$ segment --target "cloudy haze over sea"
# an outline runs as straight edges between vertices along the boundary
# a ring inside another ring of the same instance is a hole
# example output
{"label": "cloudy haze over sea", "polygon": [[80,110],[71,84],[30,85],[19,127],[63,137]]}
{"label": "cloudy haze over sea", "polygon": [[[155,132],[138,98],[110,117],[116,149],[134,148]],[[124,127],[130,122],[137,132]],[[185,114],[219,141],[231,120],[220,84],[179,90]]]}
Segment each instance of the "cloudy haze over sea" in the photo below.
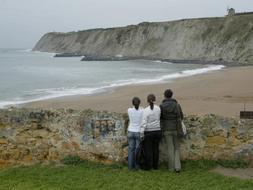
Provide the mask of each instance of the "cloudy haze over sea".
{"label": "cloudy haze over sea", "polygon": [[123,26],[147,21],[151,22],[164,21],[186,18],[225,16],[227,7],[233,7],[239,12],[252,11],[253,7],[253,0],[42,0],[0,0],[0,21],[1,25],[0,38],[0,48],[32,48],[44,33],[55,31],[60,32],[76,31],[93,28]]}

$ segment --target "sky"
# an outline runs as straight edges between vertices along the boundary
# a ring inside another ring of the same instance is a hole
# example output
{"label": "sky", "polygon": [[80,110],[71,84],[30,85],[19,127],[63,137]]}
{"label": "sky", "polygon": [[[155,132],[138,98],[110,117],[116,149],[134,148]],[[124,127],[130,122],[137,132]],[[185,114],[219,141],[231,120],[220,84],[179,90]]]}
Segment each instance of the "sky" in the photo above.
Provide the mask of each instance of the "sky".
{"label": "sky", "polygon": [[59,32],[65,32],[82,30],[94,28],[104,28],[109,27],[124,26],[132,24],[137,24],[141,22],[154,22],[175,20],[185,18],[211,17],[224,16],[226,13],[227,7],[231,7],[235,8],[236,12],[240,12],[253,11],[253,0],[0,0],[0,48],[32,48],[41,37],[45,33],[54,31]]}

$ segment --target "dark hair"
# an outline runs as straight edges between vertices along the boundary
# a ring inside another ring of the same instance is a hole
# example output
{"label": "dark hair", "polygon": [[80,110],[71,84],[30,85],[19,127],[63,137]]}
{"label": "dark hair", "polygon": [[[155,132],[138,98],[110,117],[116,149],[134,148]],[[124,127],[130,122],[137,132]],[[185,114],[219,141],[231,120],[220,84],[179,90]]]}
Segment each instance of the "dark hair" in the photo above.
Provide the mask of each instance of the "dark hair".
{"label": "dark hair", "polygon": [[149,104],[152,111],[154,107],[154,103],[156,100],[156,98],[154,94],[149,94],[147,97],[147,101]]}
{"label": "dark hair", "polygon": [[165,89],[164,96],[167,98],[171,98],[173,95],[173,91],[171,89],[167,89],[166,91]]}
{"label": "dark hair", "polygon": [[132,100],[132,104],[133,104],[136,110],[140,109],[139,108],[139,104],[140,106],[141,101],[139,97],[134,97]]}

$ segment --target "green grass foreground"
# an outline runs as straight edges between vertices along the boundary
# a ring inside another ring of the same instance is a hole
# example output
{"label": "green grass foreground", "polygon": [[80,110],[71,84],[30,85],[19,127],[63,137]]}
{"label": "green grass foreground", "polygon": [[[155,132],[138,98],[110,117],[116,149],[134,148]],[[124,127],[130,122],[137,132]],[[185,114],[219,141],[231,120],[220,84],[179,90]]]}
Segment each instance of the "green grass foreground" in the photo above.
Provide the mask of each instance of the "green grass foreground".
{"label": "green grass foreground", "polygon": [[208,170],[216,166],[216,164],[208,161],[200,161],[196,162],[188,161],[183,163],[183,171],[179,174],[168,172],[164,166],[156,171],[128,171],[127,166],[119,165],[106,165],[88,162],[86,162],[76,165],[57,166],[51,165],[46,166],[40,165],[25,167],[10,168],[0,169],[0,190],[69,190],[104,189],[102,190],[111,189],[120,190],[129,189],[133,190],[137,189],[144,190],[149,189],[190,190],[253,190],[253,180],[241,180],[236,178],[228,177],[213,173]]}

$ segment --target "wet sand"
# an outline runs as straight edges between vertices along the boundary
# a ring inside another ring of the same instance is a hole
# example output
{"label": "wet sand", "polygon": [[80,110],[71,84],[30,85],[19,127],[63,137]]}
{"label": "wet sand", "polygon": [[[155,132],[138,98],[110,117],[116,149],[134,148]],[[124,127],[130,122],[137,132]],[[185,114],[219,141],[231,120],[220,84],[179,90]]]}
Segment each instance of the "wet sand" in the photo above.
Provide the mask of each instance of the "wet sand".
{"label": "wet sand", "polygon": [[162,84],[134,85],[117,88],[107,93],[84,96],[72,96],[34,102],[23,105],[23,107],[42,108],[48,109],[53,108],[91,109],[98,110],[105,110],[126,113],[127,108],[131,106],[131,98],[138,95],[141,99],[143,108],[147,105],[146,100],[146,96],[150,93],[154,93],[157,97],[157,104],[160,104],[163,98],[163,93],[165,89],[170,88],[174,91],[174,96],[182,106],[184,113],[189,114],[198,114],[202,115],[212,113],[224,116],[233,117],[239,117],[239,112],[244,110],[244,105],[246,106],[246,110],[253,111],[253,66],[249,66],[245,67],[229,67],[219,71],[177,79],[171,82],[167,82]]}

